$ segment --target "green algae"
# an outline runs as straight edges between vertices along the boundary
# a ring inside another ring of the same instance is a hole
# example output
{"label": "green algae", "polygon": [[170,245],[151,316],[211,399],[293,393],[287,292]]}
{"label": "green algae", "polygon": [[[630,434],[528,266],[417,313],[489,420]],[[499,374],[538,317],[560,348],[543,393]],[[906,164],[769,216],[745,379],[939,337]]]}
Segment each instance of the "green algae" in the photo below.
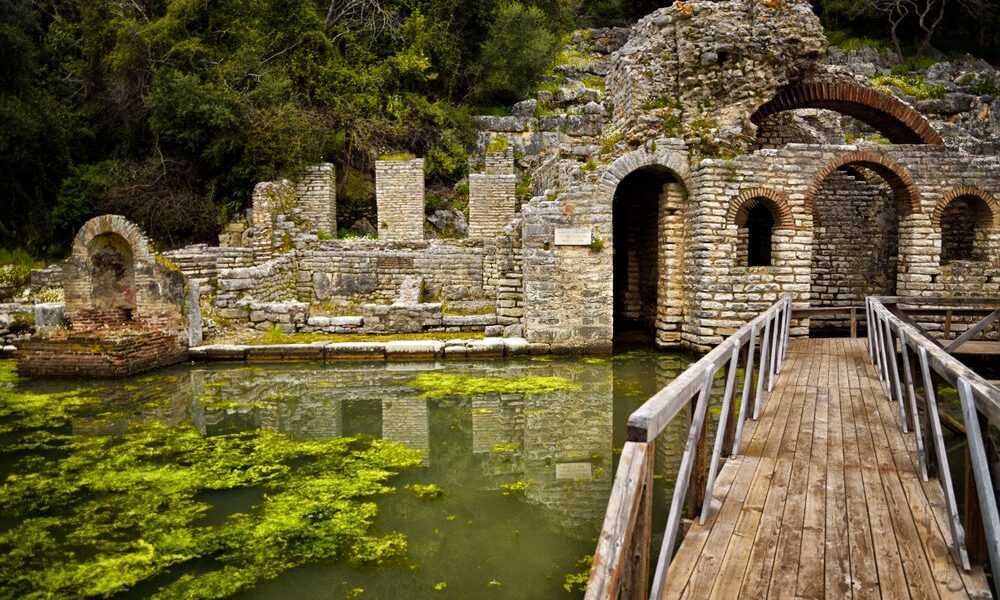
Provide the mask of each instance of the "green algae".
{"label": "green algae", "polygon": [[[0,598],[105,597],[142,586],[159,585],[144,592],[156,598],[215,598],[228,596],[296,566],[312,562],[345,559],[354,564],[382,564],[405,556],[408,542],[401,533],[373,536],[369,531],[378,511],[373,497],[394,491],[387,481],[400,470],[421,465],[422,454],[394,443],[358,436],[299,442],[280,432],[252,431],[206,437],[191,425],[170,426],[155,420],[133,421],[118,435],[76,433],[79,424],[90,424],[91,413],[100,409],[99,423],[124,417],[101,404],[107,400],[78,392],[40,393],[21,388],[10,364],[0,362],[0,427],[11,439],[0,445],[0,457],[8,473],[0,485],[0,511],[9,527],[0,533]],[[263,501],[220,519],[207,519],[214,506],[204,498],[207,492],[237,494],[250,489],[263,489]]]}
{"label": "green algae", "polygon": [[410,484],[405,486],[405,488],[415,494],[418,498],[426,500],[440,498],[444,493],[442,488],[435,484],[428,484],[424,485],[420,484]]}
{"label": "green algae", "polygon": [[408,383],[422,390],[424,398],[437,398],[453,396],[469,396],[491,394],[520,394],[529,395],[550,393],[562,390],[580,389],[578,385],[563,377],[524,376],[513,378],[504,378],[441,373],[425,373],[419,375]]}

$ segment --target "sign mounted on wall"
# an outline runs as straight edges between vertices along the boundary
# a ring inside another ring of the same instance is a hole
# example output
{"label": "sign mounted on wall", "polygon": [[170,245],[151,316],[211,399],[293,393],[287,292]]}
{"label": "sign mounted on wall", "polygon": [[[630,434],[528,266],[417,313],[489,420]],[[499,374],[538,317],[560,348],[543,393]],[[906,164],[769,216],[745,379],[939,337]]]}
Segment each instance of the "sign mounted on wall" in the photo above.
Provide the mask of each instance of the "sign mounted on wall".
{"label": "sign mounted on wall", "polygon": [[554,246],[589,246],[592,242],[592,228],[555,228]]}

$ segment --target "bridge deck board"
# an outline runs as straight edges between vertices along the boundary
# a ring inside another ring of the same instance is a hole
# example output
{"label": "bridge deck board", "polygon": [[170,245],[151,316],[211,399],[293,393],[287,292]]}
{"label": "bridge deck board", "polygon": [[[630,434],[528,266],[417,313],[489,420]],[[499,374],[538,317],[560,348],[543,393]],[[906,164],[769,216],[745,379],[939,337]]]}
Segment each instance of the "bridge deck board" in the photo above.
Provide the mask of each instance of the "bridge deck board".
{"label": "bridge deck board", "polygon": [[913,436],[899,431],[897,407],[886,399],[873,366],[868,362],[863,339],[792,340],[787,362],[765,404],[758,424],[744,432],[744,455],[727,460],[720,473],[720,480],[706,525],[693,521],[667,573],[664,598],[927,598],[992,597],[981,568],[965,573],[954,561],[949,551],[950,533],[938,482],[921,482]]}

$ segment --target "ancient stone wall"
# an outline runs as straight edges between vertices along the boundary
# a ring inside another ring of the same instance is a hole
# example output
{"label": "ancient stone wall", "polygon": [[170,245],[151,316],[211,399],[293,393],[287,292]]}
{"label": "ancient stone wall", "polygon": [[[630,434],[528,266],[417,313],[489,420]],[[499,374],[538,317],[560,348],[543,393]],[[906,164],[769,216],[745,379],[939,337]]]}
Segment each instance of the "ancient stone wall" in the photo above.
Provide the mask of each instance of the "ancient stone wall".
{"label": "ancient stone wall", "polygon": [[[551,344],[556,349],[609,350],[613,332],[612,301],[612,257],[613,248],[610,198],[606,189],[596,184],[586,185],[581,184],[575,191],[562,193],[554,202],[538,196],[523,206],[524,230],[524,288],[525,332],[529,340]],[[592,238],[604,239],[604,246],[598,251],[587,245],[554,245],[556,228],[590,228]]]}
{"label": "ancient stone wall", "polygon": [[485,251],[482,243],[471,240],[431,240],[419,242],[385,242],[381,240],[354,239],[323,242],[318,248],[302,253],[297,270],[296,281],[297,297],[316,302],[336,300],[358,302],[395,301],[399,294],[400,285],[407,276],[423,277],[425,297],[446,301],[493,298],[496,290],[484,287],[483,268]]}
{"label": "ancient stone wall", "polygon": [[261,302],[272,302],[295,298],[295,265],[291,256],[284,255],[259,265],[220,271],[218,291],[216,301],[219,316],[230,319],[246,318],[248,311],[242,300],[249,298]]}
{"label": "ancient stone wall", "polygon": [[749,116],[784,85],[807,76],[818,69],[816,60],[825,46],[822,26],[807,4],[776,4],[724,1],[676,4],[658,10],[639,20],[633,27],[629,41],[611,57],[611,68],[607,78],[607,97],[613,107],[612,121],[616,130],[641,141],[665,135],[672,137],[685,131],[701,132],[739,146],[739,138],[752,131]]}
{"label": "ancient stone wall", "polygon": [[305,229],[311,231],[321,230],[330,234],[335,234],[337,230],[336,205],[336,171],[334,165],[330,163],[324,163],[305,168],[302,179],[297,186],[298,200],[297,204],[306,225]]}
{"label": "ancient stone wall", "polygon": [[89,332],[78,333],[66,332],[54,337],[36,338],[22,343],[17,354],[17,367],[19,374],[31,376],[62,376],[115,377],[125,376],[176,363],[187,357],[187,347],[173,332],[150,330],[123,330],[112,334]]}
{"label": "ancient stone wall", "polygon": [[500,235],[514,216],[517,209],[515,191],[518,177],[514,174],[514,164],[513,151],[509,149],[503,152],[491,152],[486,154],[484,172],[469,174],[469,238],[484,238]]}
{"label": "ancient stone wall", "polygon": [[865,180],[865,172],[851,172],[835,171],[828,176],[816,194],[814,218],[814,244],[812,248],[810,302],[811,306],[861,305],[866,295],[894,295],[897,275],[898,217],[891,189],[885,184],[871,183]]}
{"label": "ancient stone wall", "polygon": [[376,160],[376,194],[379,238],[388,241],[418,241],[423,239],[424,205],[424,158],[408,160]]}
{"label": "ancient stone wall", "polygon": [[140,321],[150,326],[179,332],[186,331],[186,319],[183,311],[186,283],[182,273],[163,261],[158,261],[149,250],[149,243],[145,236],[135,225],[118,215],[103,215],[90,220],[80,230],[74,240],[71,257],[66,261],[63,271],[67,318],[73,323],[77,321],[88,326],[119,325],[127,321]]}

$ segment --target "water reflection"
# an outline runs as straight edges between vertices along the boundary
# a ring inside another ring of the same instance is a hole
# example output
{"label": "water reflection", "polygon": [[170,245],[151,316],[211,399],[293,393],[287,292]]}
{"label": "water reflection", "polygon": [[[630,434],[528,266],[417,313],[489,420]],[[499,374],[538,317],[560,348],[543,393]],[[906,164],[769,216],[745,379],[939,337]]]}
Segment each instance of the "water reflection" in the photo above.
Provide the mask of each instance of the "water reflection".
{"label": "water reflection", "polygon": [[[310,597],[322,597],[363,586],[374,597],[391,597],[400,589],[430,590],[438,582],[448,580],[448,592],[435,597],[477,597],[494,580],[504,582],[494,596],[512,598],[547,598],[562,594],[563,575],[580,569],[574,563],[591,552],[603,518],[629,414],[685,368],[692,356],[636,351],[603,359],[568,358],[464,363],[211,365],[179,367],[123,383],[95,383],[111,404],[135,406],[135,418],[159,420],[171,424],[190,422],[206,436],[255,429],[279,431],[307,441],[361,433],[398,442],[424,452],[423,468],[401,476],[399,483],[436,483],[445,490],[444,499],[428,503],[403,490],[380,501],[378,530],[404,532],[411,541],[410,560],[420,568],[380,569],[378,575],[343,565],[296,569],[257,589],[250,597]],[[415,376],[426,371],[512,379],[526,376],[565,377],[578,387],[545,394],[466,394],[428,399],[411,383]],[[668,502],[689,422],[685,413],[675,420],[657,443],[655,501],[660,515]],[[97,414],[76,420],[74,430],[98,433],[121,431],[129,424],[122,418]]]}

